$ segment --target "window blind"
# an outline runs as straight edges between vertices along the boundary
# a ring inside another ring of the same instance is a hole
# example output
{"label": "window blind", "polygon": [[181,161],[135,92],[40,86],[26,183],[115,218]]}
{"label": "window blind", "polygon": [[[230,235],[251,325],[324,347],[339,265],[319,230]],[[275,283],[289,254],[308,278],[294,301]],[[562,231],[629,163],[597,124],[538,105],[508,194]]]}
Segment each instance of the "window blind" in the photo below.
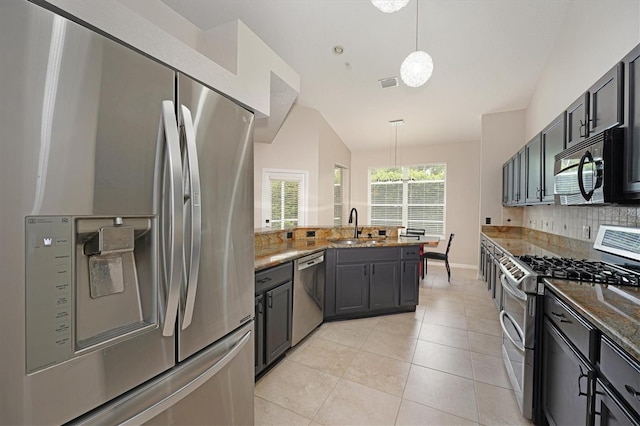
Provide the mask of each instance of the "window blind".
{"label": "window blind", "polygon": [[446,164],[428,164],[408,167],[384,168],[378,168],[370,169],[370,221],[372,225],[393,226],[400,226],[423,229],[427,235],[444,237],[445,231],[446,204],[445,200],[446,188]]}
{"label": "window blind", "polygon": [[336,164],[334,168],[334,211],[333,218],[334,226],[341,226],[346,224],[348,212],[347,211],[349,204],[349,178],[348,169],[342,166]]}
{"label": "window blind", "polygon": [[298,225],[300,220],[300,205],[302,186],[300,181],[279,179],[270,178],[271,202],[271,227],[283,229],[283,228]]}

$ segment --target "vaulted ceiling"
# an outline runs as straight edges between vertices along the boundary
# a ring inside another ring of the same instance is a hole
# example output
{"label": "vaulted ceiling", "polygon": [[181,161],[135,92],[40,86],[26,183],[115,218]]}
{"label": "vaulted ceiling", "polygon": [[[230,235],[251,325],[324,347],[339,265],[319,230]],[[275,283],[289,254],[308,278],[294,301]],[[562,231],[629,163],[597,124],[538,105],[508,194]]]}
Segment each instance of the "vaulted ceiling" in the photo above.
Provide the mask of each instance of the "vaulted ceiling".
{"label": "vaulted ceiling", "polygon": [[[301,88],[297,103],[320,111],[351,151],[388,148],[396,136],[388,121],[402,119],[407,123],[399,129],[398,138],[402,145],[480,141],[482,114],[526,108],[572,0],[411,0],[407,7],[391,15],[375,9],[369,0],[161,0],[204,31],[239,18],[295,70],[301,77]],[[411,88],[401,83],[398,87],[382,89],[377,80],[398,76],[401,62],[416,46],[416,1],[418,1],[418,49],[427,51],[434,60],[433,76],[423,87]],[[333,51],[335,45],[343,46],[344,54],[336,55]]]}

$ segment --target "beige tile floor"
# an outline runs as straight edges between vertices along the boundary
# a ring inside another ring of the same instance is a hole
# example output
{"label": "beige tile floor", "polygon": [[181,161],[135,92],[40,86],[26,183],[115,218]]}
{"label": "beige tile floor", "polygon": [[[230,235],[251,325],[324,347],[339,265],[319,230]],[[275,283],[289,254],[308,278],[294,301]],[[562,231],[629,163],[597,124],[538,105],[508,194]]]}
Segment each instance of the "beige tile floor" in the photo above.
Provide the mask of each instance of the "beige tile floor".
{"label": "beige tile floor", "polygon": [[255,424],[262,425],[512,425],[531,424],[521,417],[501,357],[501,333],[496,310],[482,281],[477,280],[475,270],[453,268],[451,283],[447,283],[445,269],[433,266],[420,287],[420,303],[415,312],[362,319],[325,323],[289,352],[281,362],[255,384]]}

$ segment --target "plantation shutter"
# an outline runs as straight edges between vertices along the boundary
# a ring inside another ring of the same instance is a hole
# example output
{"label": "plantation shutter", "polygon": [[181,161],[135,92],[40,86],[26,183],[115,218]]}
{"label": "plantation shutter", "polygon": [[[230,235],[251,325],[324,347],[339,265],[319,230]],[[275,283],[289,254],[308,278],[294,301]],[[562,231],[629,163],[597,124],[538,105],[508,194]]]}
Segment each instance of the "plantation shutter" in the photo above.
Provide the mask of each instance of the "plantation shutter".
{"label": "plantation shutter", "polygon": [[349,177],[347,169],[344,167],[336,164],[334,168],[334,213],[333,217],[334,226],[341,226],[346,224],[346,217],[348,213],[347,211],[349,203]]}
{"label": "plantation shutter", "polygon": [[300,219],[300,201],[302,198],[302,186],[300,181],[296,180],[290,180],[270,178],[271,202],[271,227],[281,229],[292,226],[298,226]]}

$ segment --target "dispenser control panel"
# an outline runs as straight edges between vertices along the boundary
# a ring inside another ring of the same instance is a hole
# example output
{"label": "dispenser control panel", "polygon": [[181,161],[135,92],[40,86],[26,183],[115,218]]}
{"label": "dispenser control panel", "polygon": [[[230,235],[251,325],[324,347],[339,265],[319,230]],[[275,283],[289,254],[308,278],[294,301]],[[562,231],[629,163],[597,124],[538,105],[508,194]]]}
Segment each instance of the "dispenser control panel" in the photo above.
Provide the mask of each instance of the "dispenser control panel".
{"label": "dispenser control panel", "polygon": [[66,360],[73,356],[72,319],[73,315],[72,288],[73,271],[72,260],[73,247],[72,238],[72,216],[29,216],[25,218],[26,257],[26,289],[25,293],[26,311],[26,372],[31,373]]}

